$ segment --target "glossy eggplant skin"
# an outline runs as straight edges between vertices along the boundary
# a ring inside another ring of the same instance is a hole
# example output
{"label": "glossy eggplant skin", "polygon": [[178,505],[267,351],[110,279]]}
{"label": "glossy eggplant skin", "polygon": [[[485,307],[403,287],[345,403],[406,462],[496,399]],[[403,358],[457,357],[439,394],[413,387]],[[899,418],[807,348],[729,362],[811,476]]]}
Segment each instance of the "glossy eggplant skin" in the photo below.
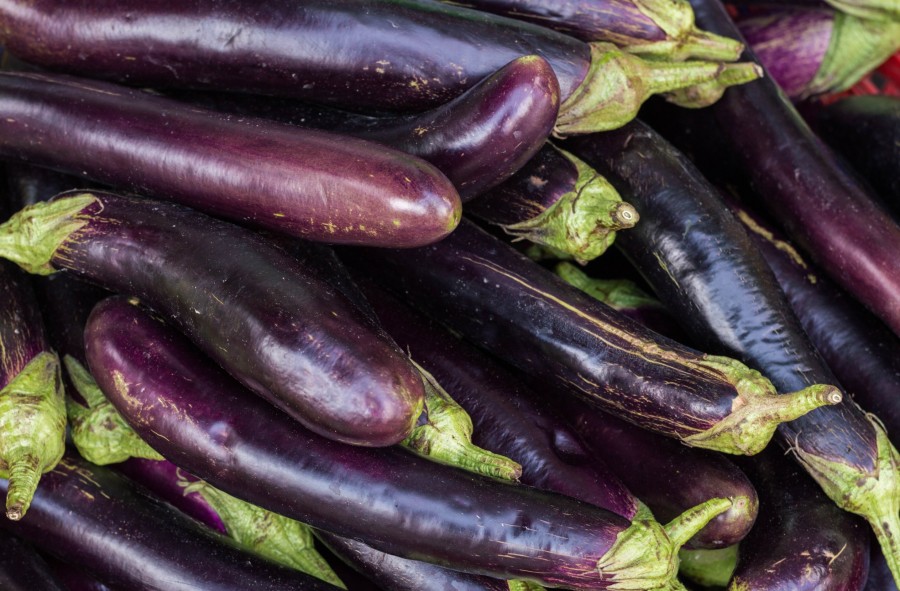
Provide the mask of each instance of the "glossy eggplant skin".
{"label": "glossy eggplant skin", "polygon": [[31,288],[23,274],[9,262],[3,261],[0,266],[0,322],[0,390],[6,387],[38,354],[50,350],[43,328],[43,322]]}
{"label": "glossy eggplant skin", "polygon": [[735,591],[860,591],[866,583],[869,565],[869,532],[864,520],[841,510],[828,500],[798,465],[785,458],[779,450],[770,449],[748,461],[739,460],[741,468],[747,472],[759,492],[760,512],[757,524],[741,544],[737,568],[729,588]]}
{"label": "glossy eggplant skin", "polygon": [[3,530],[0,534],[0,576],[0,587],[5,591],[65,591],[53,575],[48,564],[29,546],[18,538]]}
{"label": "glossy eggplant skin", "polygon": [[449,180],[432,165],[408,154],[372,142],[255,119],[238,119],[118,85],[56,74],[1,72],[0,81],[0,157],[30,162],[147,195],[174,201],[239,222],[310,239],[338,243],[409,247],[440,239],[454,228],[461,214],[459,196]]}
{"label": "glossy eggplant skin", "polygon": [[517,57],[536,53],[549,61],[560,81],[563,100],[584,80],[591,59],[588,44],[544,28],[471,10],[429,2],[326,0],[298,3],[287,0],[264,0],[250,4],[226,0],[191,0],[175,4],[162,2],[63,0],[4,0],[0,5],[0,43],[21,59],[54,69],[143,86],[210,88],[293,97],[357,110],[422,111],[443,104]]}
{"label": "glossy eggplant skin", "polygon": [[62,586],[65,591],[118,591],[97,580],[85,571],[75,566],[54,559],[50,559],[50,566],[57,579],[61,582]]}
{"label": "glossy eggplant skin", "polygon": [[[834,154],[810,129],[769,76],[727,91],[709,110],[728,148],[728,154],[720,154],[719,159],[733,159],[750,181],[757,199],[776,217],[792,239],[814,259],[835,281],[879,316],[896,334],[900,334],[900,279],[896,264],[896,253],[900,251],[900,227],[874,199],[865,186],[841,167]],[[698,25],[713,33],[740,39],[738,30],[718,0],[692,0]],[[743,57],[759,63],[751,51],[747,50]]]}
{"label": "glossy eggplant skin", "polygon": [[[309,576],[278,566],[240,551],[228,539],[208,531],[170,506],[153,500],[123,478],[106,469],[91,464],[72,454],[66,456],[55,469],[45,475],[26,518],[18,522],[3,521],[1,527],[29,541],[41,550],[61,560],[78,563],[109,584],[131,590],[185,591],[189,589],[232,590],[251,588],[266,591],[297,589],[324,591],[336,588]],[[6,480],[0,480],[0,488],[6,489]]]}
{"label": "glossy eggplant skin", "polygon": [[827,105],[812,103],[801,111],[816,132],[836,151],[849,161],[864,177],[879,194],[886,206],[893,212],[895,219],[900,219],[900,175],[896,174],[900,167],[900,144],[897,140],[900,135],[900,97],[871,95],[867,96],[849,96]]}
{"label": "glossy eggplant skin", "polygon": [[[561,420],[535,402],[537,395],[515,374],[470,345],[452,336],[443,328],[419,314],[369,281],[358,281],[385,328],[405,351],[438,380],[456,402],[466,410],[473,422],[473,443],[512,459],[522,465],[521,483],[569,496],[611,511],[631,520],[638,510],[638,500],[604,462],[591,455],[579,442],[577,435]],[[663,522],[673,519],[691,507],[686,505],[683,510]],[[718,494],[703,499],[728,495]]]}
{"label": "glossy eggplant skin", "polygon": [[388,336],[375,330],[355,306],[281,249],[255,233],[178,205],[105,193],[91,193],[95,200],[81,211],[85,224],[58,247],[51,264],[114,291],[135,296],[173,320],[196,344],[243,383],[308,427],[327,437],[362,445],[392,445],[407,436],[421,413],[423,390],[420,376]]}
{"label": "glossy eggplant skin", "polygon": [[483,477],[425,460],[398,448],[368,448],[338,444],[311,433],[246,392],[196,352],[178,334],[122,299],[114,298],[101,302],[92,314],[85,333],[89,365],[102,390],[142,437],[168,459],[218,488],[257,505],[339,535],[354,538],[391,554],[434,562],[460,570],[503,577],[513,576],[571,588],[608,588],[610,576],[597,573],[597,561],[610,549],[618,534],[630,526],[629,520],[570,498]]}

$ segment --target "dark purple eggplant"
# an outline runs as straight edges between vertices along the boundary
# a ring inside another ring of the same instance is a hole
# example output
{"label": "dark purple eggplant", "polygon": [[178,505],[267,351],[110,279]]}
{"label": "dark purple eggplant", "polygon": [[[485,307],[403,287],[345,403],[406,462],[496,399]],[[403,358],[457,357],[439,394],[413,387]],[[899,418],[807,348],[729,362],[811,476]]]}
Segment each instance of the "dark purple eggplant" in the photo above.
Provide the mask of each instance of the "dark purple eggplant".
{"label": "dark purple eggplant", "polygon": [[5,591],[63,591],[64,589],[53,575],[49,565],[31,547],[15,536],[3,531],[0,535],[0,587]]}
{"label": "dark purple eggplant", "polygon": [[865,591],[898,591],[898,587],[894,581],[892,574],[883,555],[878,547],[873,546],[870,558],[869,576],[865,587]]}
{"label": "dark purple eggplant", "polygon": [[688,2],[651,2],[627,0],[557,0],[550,2],[535,0],[444,0],[451,4],[458,5],[530,22],[559,31],[585,41],[607,41],[626,48],[629,52],[677,62],[688,58],[733,61],[739,57],[743,46],[731,39],[709,34],[694,27],[693,13]]}
{"label": "dark purple eggplant", "polygon": [[65,591],[118,591],[99,581],[81,568],[54,559],[50,559],[50,565],[53,572]]}
{"label": "dark purple eggplant", "polygon": [[[311,577],[255,557],[236,548],[230,540],[209,530],[167,505],[154,500],[123,478],[106,469],[91,464],[73,455],[68,455],[43,478],[27,518],[17,522],[3,522],[2,527],[29,541],[39,549],[63,561],[77,563],[108,584],[134,591],[223,590],[251,589],[262,591],[289,590],[334,590],[338,588]],[[6,488],[6,481],[0,480],[0,488]]]}
{"label": "dark purple eggplant", "polygon": [[759,5],[783,7],[789,9],[797,7],[816,9],[831,7],[844,13],[875,21],[896,21],[900,16],[900,4],[895,0],[733,0],[731,3],[742,9],[746,7],[755,7]]}
{"label": "dark purple eggplant", "polygon": [[558,149],[548,143],[511,178],[466,206],[466,212],[490,224],[496,225],[516,239],[525,239],[586,263],[603,254],[615,239],[616,231],[633,227],[640,220],[637,212],[630,204],[623,202],[613,187],[601,176],[575,156]]}
{"label": "dark purple eggplant", "polygon": [[[391,445],[408,436],[421,412],[423,392],[421,377],[385,334],[377,332],[354,306],[280,248],[252,232],[175,204],[103,193],[78,193],[25,209],[3,225],[0,249],[32,270],[44,273],[63,268],[113,291],[134,295],[174,320],[185,333],[240,381],[298,420],[326,437],[363,445]],[[43,261],[24,262],[20,243],[26,235],[44,242]],[[38,225],[51,232],[40,240],[35,233]]]}
{"label": "dark purple eggplant", "polygon": [[[683,155],[641,122],[633,122],[628,128],[571,142],[570,148],[608,177],[645,214],[641,224],[618,243],[694,342],[716,353],[735,357],[768,376],[780,391],[798,390],[816,383],[839,383],[810,343],[765,262],[738,221],[729,212],[716,191]],[[841,404],[821,408],[779,427],[779,441],[791,450],[834,502],[845,509],[866,515],[885,544],[893,544],[900,526],[900,488],[897,454],[880,425],[864,413],[847,395]]]}
{"label": "dark purple eggplant", "polygon": [[19,521],[26,513],[42,473],[52,469],[62,456],[65,444],[66,414],[58,357],[49,347],[44,332],[42,320],[29,285],[15,267],[4,261],[0,265],[0,477],[10,479],[5,504],[7,518]]}
{"label": "dark purple eggplant", "polygon": [[255,119],[238,119],[118,85],[52,74],[1,72],[0,81],[0,156],[29,162],[183,204],[244,223],[320,241],[402,247],[425,244],[442,238],[456,226],[461,212],[459,196],[449,180],[432,165],[407,154],[372,142]]}
{"label": "dark purple eggplant", "polygon": [[846,158],[865,178],[879,194],[896,219],[900,219],[900,175],[896,174],[900,167],[900,144],[897,140],[900,135],[900,97],[871,95],[867,96],[849,96],[827,105],[812,103],[801,112],[815,130],[832,148]]}
{"label": "dark purple eggplant", "polygon": [[605,43],[588,44],[546,28],[469,9],[425,1],[369,0],[362,4],[351,0],[322,0],[298,3],[287,0],[261,0],[250,5],[226,0],[194,0],[173,5],[116,0],[3,0],[0,4],[0,42],[19,58],[48,68],[150,87],[212,88],[298,98],[357,110],[415,111],[433,108],[450,100],[517,57],[535,54],[548,60],[560,81],[562,103],[555,133],[564,134],[615,127],[631,119],[648,95],[729,77],[748,67],[707,62],[674,63],[642,60]]}
{"label": "dark purple eggplant", "polygon": [[741,462],[741,466],[750,476],[760,494],[760,515],[755,527],[741,544],[737,567],[729,591],[860,591],[865,585],[869,563],[869,535],[864,521],[841,510],[826,499],[800,467],[790,462],[777,450],[771,449],[747,461]]}
{"label": "dark purple eggplant", "polygon": [[573,499],[465,472],[416,457],[402,449],[349,446],[315,436],[248,393],[192,349],[184,339],[125,300],[109,299],[95,307],[85,333],[88,362],[99,385],[135,430],[165,457],[216,487],[259,506],[346,537],[354,538],[391,554],[435,562],[455,569],[507,578],[511,577],[576,589],[606,589],[625,582],[643,589],[668,588],[674,579],[674,545],[731,504],[719,498],[667,525],[668,532],[647,522],[629,520]]}
{"label": "dark purple eggplant", "polygon": [[568,394],[582,397],[622,418],[692,445],[734,453],[753,454],[765,447],[779,422],[796,418],[817,407],[840,401],[838,389],[824,384],[779,397],[766,378],[733,359],[706,355],[658,335],[588,296],[464,219],[458,230],[436,245],[406,251],[365,249],[346,250],[347,257],[367,269],[371,276],[465,337],[501,357],[539,381],[550,381]]}
{"label": "dark purple eggplant", "polygon": [[[832,152],[813,133],[773,81],[767,78],[732,89],[708,110],[720,130],[699,140],[722,140],[728,148],[718,152],[717,162],[733,160],[749,180],[756,196],[787,231],[788,235],[840,284],[887,323],[895,333],[900,334],[900,277],[896,263],[896,253],[900,251],[900,228],[856,179],[842,168]],[[740,33],[718,0],[692,0],[699,24],[714,32],[739,39]],[[755,62],[755,56],[748,50],[746,55]]]}
{"label": "dark purple eggplant", "polygon": [[900,21],[860,18],[835,10],[780,7],[771,7],[738,20],[737,25],[756,55],[769,73],[789,97],[800,100],[815,95],[840,92],[848,89],[880,65],[900,48]]}
{"label": "dark purple eggplant", "polygon": [[189,94],[184,99],[226,112],[258,116],[300,126],[349,135],[389,145],[430,162],[443,172],[457,189],[464,203],[507,179],[535,154],[552,131],[559,108],[559,85],[551,67],[545,59],[533,55],[517,58],[448,103],[421,114],[390,116],[369,116],[292,100],[220,93]]}

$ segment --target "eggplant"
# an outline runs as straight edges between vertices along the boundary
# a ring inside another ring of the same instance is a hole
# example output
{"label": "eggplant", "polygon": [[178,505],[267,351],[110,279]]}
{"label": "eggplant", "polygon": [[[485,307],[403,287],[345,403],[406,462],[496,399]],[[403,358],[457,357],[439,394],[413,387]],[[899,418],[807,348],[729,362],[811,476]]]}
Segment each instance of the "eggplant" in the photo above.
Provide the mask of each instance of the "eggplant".
{"label": "eggplant", "polygon": [[754,8],[758,5],[763,5],[768,7],[775,6],[787,8],[801,7],[806,8],[819,9],[830,7],[850,15],[874,21],[896,21],[900,15],[900,4],[895,0],[736,0],[733,4],[739,9]]}
{"label": "eggplant", "polygon": [[736,72],[757,77],[755,67],[709,62],[673,63],[645,61],[606,43],[586,43],[535,25],[441,3],[389,0],[320,0],[298,4],[289,0],[262,0],[251,5],[221,0],[193,0],[176,6],[117,0],[4,0],[0,5],[0,43],[18,58],[47,68],[150,87],[210,88],[298,98],[359,111],[420,111],[442,105],[519,56],[537,54],[549,61],[560,82],[562,100],[555,133],[564,134],[615,127],[629,120],[650,94],[732,77]]}
{"label": "eggplant", "polygon": [[738,28],[768,72],[790,98],[800,100],[816,95],[841,92],[850,88],[880,65],[900,48],[900,21],[889,20],[883,21],[857,17],[836,10],[781,7],[771,7],[735,21]]}
{"label": "eggplant", "polygon": [[895,139],[900,136],[900,98],[887,95],[871,95],[867,96],[848,96],[827,105],[813,102],[800,112],[822,138],[853,165],[879,194],[896,219],[900,218],[900,179],[896,173],[900,166],[900,144]]}
{"label": "eggplant", "polygon": [[458,194],[448,179],[433,166],[408,154],[366,141],[254,119],[238,119],[119,85],[51,74],[0,71],[0,157],[29,162],[137,192],[182,203],[232,220],[310,239],[337,243],[403,246],[423,245],[441,238],[454,229],[462,212]]}
{"label": "eggplant", "polygon": [[[769,377],[779,390],[796,390],[817,383],[839,384],[835,377],[809,341],[767,265],[743,229],[723,203],[718,193],[686,158],[647,126],[637,122],[621,130],[576,141],[569,147],[604,174],[645,213],[642,224],[618,243],[694,342],[718,354],[734,356]],[[891,545],[896,556],[895,536],[900,526],[900,502],[897,453],[878,422],[870,417],[847,395],[841,404],[823,407],[779,426],[778,441],[792,452],[835,503],[868,519],[882,542]]]}
{"label": "eggplant", "polygon": [[863,520],[841,510],[823,498],[822,494],[799,466],[788,461],[776,450],[772,449],[740,465],[750,476],[760,494],[760,516],[757,524],[741,544],[738,563],[728,591],[790,590],[795,591],[859,591],[865,586],[869,565],[869,536]]}
{"label": "eggplant", "polygon": [[[731,90],[708,111],[721,131],[707,138],[722,140],[728,147],[723,151],[717,150],[717,162],[732,159],[749,180],[758,201],[763,202],[791,238],[837,282],[879,316],[896,333],[900,334],[900,276],[896,267],[896,254],[900,249],[900,228],[857,179],[844,171],[831,151],[812,132],[772,80],[766,78]],[[740,32],[717,0],[692,0],[698,23],[716,33],[740,39]],[[757,61],[748,49],[746,57]]]}
{"label": "eggplant", "polygon": [[[338,589],[307,575],[274,564],[239,550],[226,538],[211,531],[169,506],[151,498],[134,485],[109,470],[89,463],[69,453],[42,481],[27,519],[16,522],[5,521],[1,527],[29,541],[39,549],[63,561],[77,563],[111,586],[133,590],[185,591],[189,589],[232,590],[251,588],[262,591],[297,589],[324,591]],[[7,482],[0,479],[0,487],[6,488]]]}
{"label": "eggplant", "polygon": [[[351,303],[295,261],[288,253],[252,232],[174,204],[98,192],[68,194],[49,203],[28,207],[1,226],[0,250],[34,272],[45,273],[62,268],[116,292],[134,295],[168,316],[206,352],[243,383],[295,418],[324,436],[361,445],[391,445],[410,435],[422,409],[423,387],[421,378],[399,349],[383,334],[373,329]],[[26,262],[21,255],[35,250],[22,244],[23,239],[43,242],[43,260]],[[38,227],[49,232],[40,239],[36,233]]]}
{"label": "eggplant", "polygon": [[463,202],[468,201],[508,178],[537,152],[552,130],[559,108],[559,84],[549,63],[538,55],[518,57],[454,99],[427,112],[407,115],[373,116],[285,99],[221,93],[178,93],[176,98],[224,112],[261,117],[295,125],[354,136],[388,145],[428,161],[441,170],[456,187]]}
{"label": "eggplant", "polygon": [[142,438],[168,459],[220,489],[259,506],[395,555],[430,561],[459,570],[507,578],[519,578],[572,589],[608,589],[627,584],[644,589],[673,588],[675,545],[731,504],[716,498],[663,528],[639,520],[635,522],[570,498],[473,474],[425,460],[400,449],[351,446],[330,441],[309,432],[246,392],[191,348],[184,338],[119,297],[101,302],[91,314],[85,334],[89,366],[105,394]]}
{"label": "eggplant", "polygon": [[633,227],[639,221],[639,215],[633,206],[624,202],[612,186],[585,163],[573,155],[547,144],[511,178],[466,206],[466,212],[483,221],[498,226],[516,239],[525,239],[572,257],[581,262],[586,262],[603,254],[615,239],[616,231]]}
{"label": "eggplant", "polygon": [[0,553],[0,587],[5,591],[65,591],[53,574],[49,566],[31,547],[15,536],[3,531],[0,535],[0,545],[3,549]]}
{"label": "eggplant", "polygon": [[50,558],[51,563],[50,565],[53,572],[57,579],[61,582],[62,588],[66,591],[116,591],[90,575],[83,570],[73,565],[67,564]]}
{"label": "eggplant", "polygon": [[688,2],[664,2],[621,0],[557,0],[551,3],[534,0],[444,0],[450,3],[534,23],[567,34],[585,41],[607,41],[626,48],[631,53],[674,61],[690,58],[733,61],[739,57],[743,47],[732,39],[709,34],[695,27],[693,12]]}
{"label": "eggplant", "polygon": [[870,561],[869,576],[865,587],[865,591],[897,591],[898,587],[894,581],[892,574],[884,557],[878,548],[873,546]]}
{"label": "eggplant", "polygon": [[594,300],[464,219],[457,230],[440,243],[415,250],[359,249],[345,251],[346,256],[387,287],[465,337],[511,363],[536,380],[551,382],[567,395],[583,397],[599,407],[646,428],[679,439],[689,445],[742,454],[755,454],[767,444],[779,422],[796,418],[817,407],[838,403],[841,397],[837,389],[824,383],[792,394],[777,396],[768,379],[733,359],[706,355],[658,335]]}

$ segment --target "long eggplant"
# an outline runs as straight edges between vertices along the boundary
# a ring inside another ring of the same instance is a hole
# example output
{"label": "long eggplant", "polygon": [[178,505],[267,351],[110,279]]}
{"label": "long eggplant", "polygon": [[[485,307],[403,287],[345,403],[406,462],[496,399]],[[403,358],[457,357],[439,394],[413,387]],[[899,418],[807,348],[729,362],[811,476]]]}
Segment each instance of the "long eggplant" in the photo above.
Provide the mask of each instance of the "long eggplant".
{"label": "long eggplant", "polygon": [[0,4],[0,43],[20,58],[48,68],[146,86],[209,88],[294,97],[356,110],[422,111],[447,102],[520,55],[538,54],[549,61],[560,81],[562,103],[555,133],[566,134],[618,126],[630,119],[649,94],[731,77],[736,71],[756,77],[755,68],[709,62],[671,63],[644,61],[605,43],[589,44],[538,26],[477,11],[430,2],[387,0],[321,0],[298,3],[287,0],[263,0],[250,4],[219,0],[193,0],[176,5],[116,0],[3,0]]}
{"label": "long eggplant", "polygon": [[49,565],[31,547],[15,536],[3,531],[0,535],[0,587],[5,591],[63,591],[63,588],[53,575]]}
{"label": "long eggplant", "polygon": [[461,212],[459,196],[449,180],[432,165],[399,151],[366,141],[254,119],[238,119],[181,103],[175,100],[105,82],[90,81],[57,74],[2,72],[0,76],[0,157],[25,161],[137,192],[179,202],[233,220],[311,239],[337,243],[415,246],[438,240],[454,229]]}
{"label": "long eggplant", "polygon": [[60,582],[64,591],[120,591],[111,588],[86,572],[85,570],[74,565],[68,564],[55,559],[49,558],[50,566],[54,575]]}
{"label": "long eggplant", "polygon": [[444,0],[451,4],[464,6],[530,22],[562,32],[585,41],[607,41],[626,48],[631,53],[675,61],[690,58],[732,61],[738,59],[743,47],[732,39],[709,34],[695,27],[692,9],[687,1],[663,2],[648,0],[556,0],[552,2],[542,2],[538,0]]}
{"label": "long eggplant", "polygon": [[295,125],[349,135],[389,145],[432,163],[448,177],[457,189],[464,203],[507,179],[539,150],[555,124],[560,102],[558,82],[549,63],[538,55],[517,58],[454,99],[427,112],[408,115],[373,116],[281,98],[219,93],[176,93],[177,98],[229,113],[257,116]]}
{"label": "long eggplant", "polygon": [[369,448],[339,444],[311,433],[245,392],[216,367],[203,359],[184,339],[125,300],[113,298],[100,303],[91,314],[85,334],[89,365],[101,388],[140,436],[167,458],[220,489],[262,507],[346,537],[355,538],[387,553],[435,562],[455,569],[507,578],[520,578],[573,589],[612,589],[626,585],[643,589],[673,589],[676,544],[731,504],[718,498],[663,528],[640,521],[631,522],[612,513],[569,498],[443,466],[395,448]]}
{"label": "long eggplant", "polygon": [[[647,126],[636,122],[625,129],[576,141],[569,147],[608,177],[646,213],[640,226],[618,243],[695,343],[717,353],[734,356],[768,376],[779,390],[795,390],[817,383],[839,383],[810,343],[768,267],[738,221],[729,213],[716,191],[687,159]],[[900,478],[898,456],[879,423],[871,418],[847,395],[841,404],[821,408],[779,427],[779,441],[791,450],[833,501],[845,509],[864,515],[893,556],[900,558],[896,537],[900,531]]]}
{"label": "long eggplant", "polygon": [[[42,480],[27,518],[17,522],[3,522],[2,527],[29,541],[39,549],[61,560],[79,564],[109,584],[131,590],[182,591],[201,589],[226,591],[251,588],[258,591],[295,590],[333,591],[337,588],[307,575],[279,566],[239,550],[226,538],[214,533],[167,505],[152,499],[124,478],[72,455],[68,455]],[[0,488],[6,488],[6,481],[0,480]]]}
{"label": "long eggplant", "polygon": [[658,335],[593,299],[464,219],[457,231],[436,245],[406,251],[365,249],[346,250],[347,257],[368,270],[371,276],[464,336],[516,366],[536,380],[552,382],[571,395],[580,396],[622,418],[694,446],[741,454],[755,454],[767,444],[779,422],[794,419],[819,406],[837,403],[841,397],[837,388],[823,384],[780,397],[765,377],[730,358],[709,356]]}
{"label": "long eggplant", "polygon": [[[719,132],[709,139],[719,138],[729,147],[723,152],[719,152],[716,161],[733,159],[749,180],[757,199],[764,203],[795,242],[841,285],[885,321],[895,333],[900,334],[900,274],[895,253],[900,252],[900,228],[857,180],[843,169],[827,146],[816,137],[772,80],[767,78],[732,89],[708,110],[718,125]],[[740,33],[718,0],[691,0],[700,25],[716,33],[740,39]],[[757,62],[749,49],[745,55]]]}
{"label": "long eggplant", "polygon": [[[384,334],[376,331],[353,305],[281,249],[252,232],[206,216],[179,205],[104,193],[78,193],[25,209],[3,225],[0,251],[32,270],[43,274],[63,268],[113,291],[134,295],[173,319],[185,333],[240,381],[298,420],[326,437],[363,445],[391,445],[408,436],[422,411],[423,381],[399,349]],[[41,253],[23,243],[34,239],[42,244]],[[29,253],[42,259],[26,261]]]}

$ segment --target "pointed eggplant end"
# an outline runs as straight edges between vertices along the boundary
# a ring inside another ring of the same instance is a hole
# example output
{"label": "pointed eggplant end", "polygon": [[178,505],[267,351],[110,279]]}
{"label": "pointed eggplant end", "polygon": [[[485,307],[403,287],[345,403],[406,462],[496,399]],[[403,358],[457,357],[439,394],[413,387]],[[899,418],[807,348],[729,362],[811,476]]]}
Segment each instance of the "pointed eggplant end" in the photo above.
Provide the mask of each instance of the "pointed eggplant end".
{"label": "pointed eggplant end", "polygon": [[9,463],[8,477],[9,481],[6,503],[6,514],[8,519],[15,521],[22,519],[27,512],[37,488],[42,473],[41,466],[42,462],[36,457],[31,455],[25,455]]}

